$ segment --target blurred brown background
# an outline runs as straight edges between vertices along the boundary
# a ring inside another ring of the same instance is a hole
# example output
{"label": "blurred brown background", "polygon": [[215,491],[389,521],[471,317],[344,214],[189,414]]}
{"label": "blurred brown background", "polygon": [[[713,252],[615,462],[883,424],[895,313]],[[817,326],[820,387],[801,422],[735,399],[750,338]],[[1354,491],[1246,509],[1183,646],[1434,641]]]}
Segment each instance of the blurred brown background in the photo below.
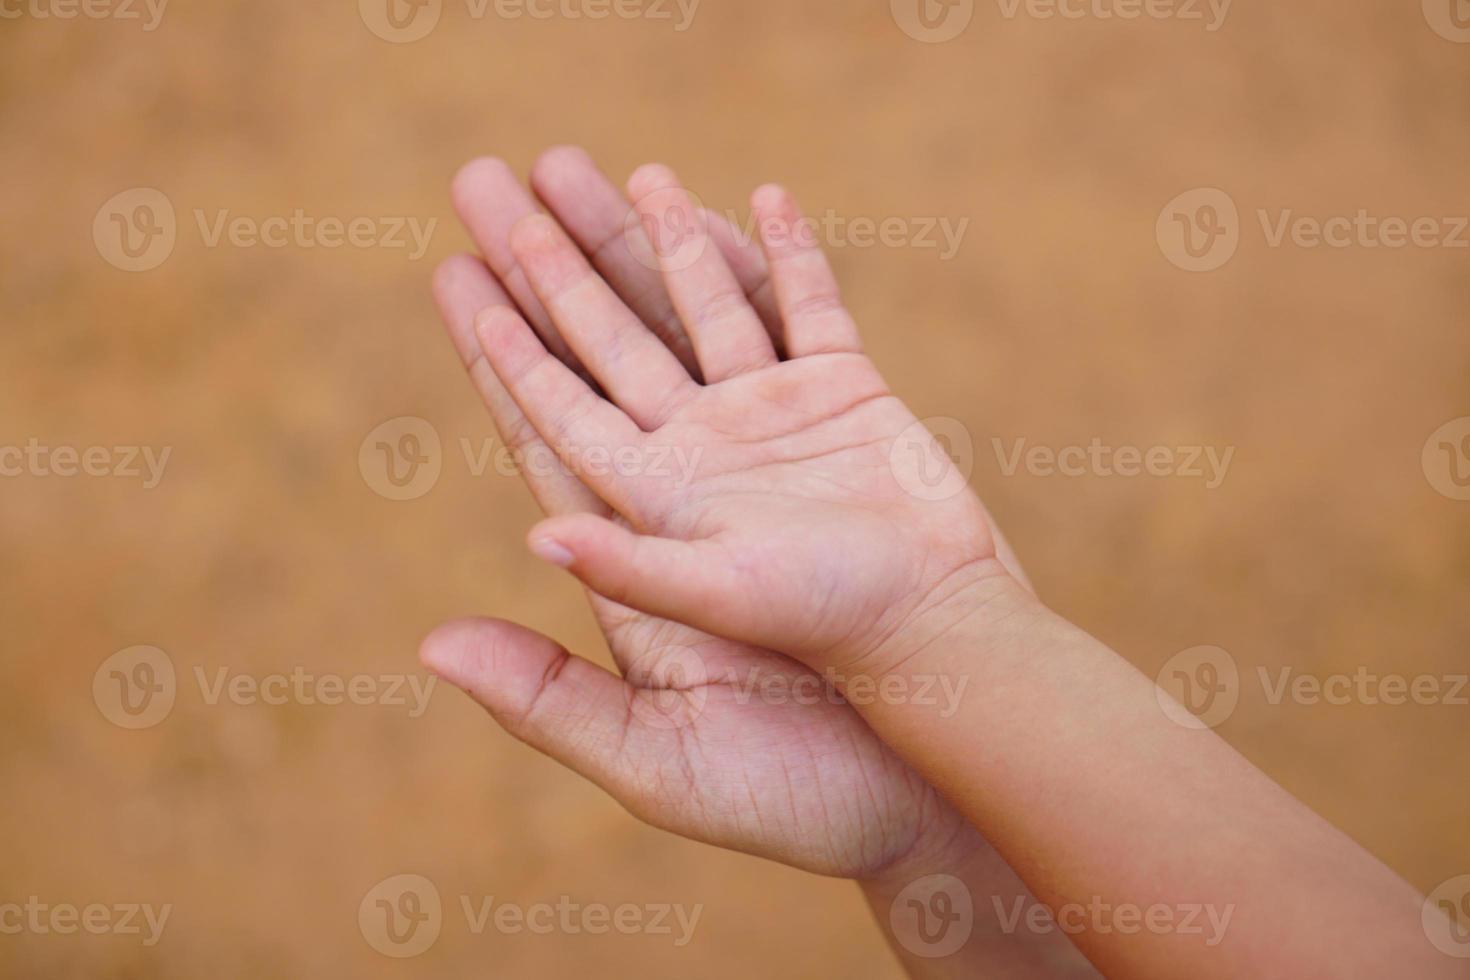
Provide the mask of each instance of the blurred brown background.
{"label": "blurred brown background", "polygon": [[[1418,216],[1470,215],[1470,51],[1412,4],[1238,1],[1215,32],[1203,20],[1041,17],[982,1],[967,29],[945,44],[910,38],[885,0],[702,0],[689,23],[655,18],[516,20],[449,0],[432,32],[408,44],[375,36],[354,1],[220,0],[170,5],[152,32],[139,20],[40,17],[49,0],[0,21],[0,214],[0,446],[172,447],[163,480],[20,474],[0,483],[0,902],[149,903],[175,907],[157,946],[124,936],[0,935],[0,973],[9,976],[896,977],[856,889],[644,829],[588,784],[513,742],[455,690],[438,690],[422,718],[389,706],[207,704],[193,673],[417,674],[417,641],[443,618],[474,612],[513,616],[595,656],[606,656],[575,584],[528,557],[521,536],[536,512],[517,479],[470,473],[460,446],[494,437],[429,306],[434,261],[468,245],[448,210],[447,180],[469,156],[497,153],[522,172],[547,144],[585,144],[619,181],[646,160],[672,163],[712,207],[740,209],[758,182],[785,180],[818,215],[971,221],[956,257],[917,247],[838,248],[833,255],[875,359],[918,414],[959,418],[975,436],[975,483],[1014,541],[1047,600],[1153,674],[1178,651],[1208,643],[1231,651],[1245,679],[1239,708],[1219,730],[1253,760],[1425,891],[1470,868],[1469,706],[1269,704],[1255,671],[1449,675],[1470,670],[1470,504],[1436,491],[1420,457],[1431,432],[1470,413],[1470,250],[1272,247],[1255,214]],[[420,959],[392,961],[371,950],[357,926],[358,903],[379,880],[405,871],[429,876],[446,899],[704,904],[694,941],[679,949],[665,936],[471,936],[451,908],[442,936]],[[1004,474],[991,440],[1032,444],[1236,447],[1226,481]],[[427,254],[414,262],[402,249],[209,246],[194,217],[292,215],[439,219]],[[1224,189],[1240,209],[1239,252],[1214,272],[1181,271],[1160,250],[1155,223],[1171,198],[1200,186]],[[177,704],[161,724],[132,732],[112,724],[93,697],[93,676],[110,655],[138,644],[162,648],[178,671]],[[359,445],[381,421],[426,418],[443,440],[442,477],[427,496],[397,503],[375,493],[359,469]],[[94,242],[94,218],[114,194],[141,187],[162,190],[177,210],[177,248],[150,272],[121,271]]]}

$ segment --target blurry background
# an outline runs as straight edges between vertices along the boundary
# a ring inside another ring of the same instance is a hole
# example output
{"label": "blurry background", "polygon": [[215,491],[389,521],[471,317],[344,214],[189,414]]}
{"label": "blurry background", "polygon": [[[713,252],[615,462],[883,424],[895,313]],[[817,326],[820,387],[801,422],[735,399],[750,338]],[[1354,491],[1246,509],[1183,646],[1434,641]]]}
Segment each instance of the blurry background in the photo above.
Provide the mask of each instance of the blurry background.
{"label": "blurry background", "polygon": [[[471,155],[500,154],[523,174],[542,147],[585,144],[618,181],[650,159],[671,163],[711,206],[744,214],[748,190],[769,179],[790,183],[812,213],[899,223],[917,238],[924,218],[970,221],[957,255],[909,242],[832,251],[873,357],[919,415],[959,419],[974,437],[974,479],[1049,602],[1154,675],[1176,653],[1205,644],[1227,649],[1241,670],[1240,705],[1219,730],[1253,761],[1425,891],[1470,869],[1469,706],[1270,703],[1256,673],[1448,675],[1470,671],[1470,504],[1420,454],[1437,428],[1470,414],[1470,250],[1272,244],[1258,216],[1470,216],[1470,51],[1448,5],[1240,2],[1199,19],[1046,18],[999,1],[953,7],[949,41],[926,42],[904,0],[703,0],[695,10],[644,0],[634,18],[573,18],[596,0],[567,0],[545,21],[454,0],[387,18],[382,1],[176,0],[157,21],[39,16],[64,4],[26,0],[0,18],[0,447],[92,447],[172,450],[162,478],[64,476],[37,462],[0,483],[0,902],[172,904],[161,943],[114,935],[0,935],[0,973],[9,976],[898,976],[855,888],[644,829],[588,784],[512,741],[456,690],[438,690],[421,718],[398,706],[209,703],[202,674],[416,675],[417,641],[447,616],[508,615],[605,659],[577,586],[523,551],[534,509],[520,482],[466,462],[495,436],[436,320],[426,290],[436,260],[468,245],[448,209],[448,178]],[[694,941],[680,949],[666,936],[471,935],[457,909],[461,894],[517,903],[704,904]],[[1226,479],[1005,474],[1000,458],[1025,445],[1235,448]],[[301,210],[311,218],[439,220],[424,256],[388,247],[256,247],[208,239],[221,211],[259,221]],[[434,880],[447,905],[443,935],[420,959],[396,961],[374,953],[357,926],[358,903],[382,879],[408,871]],[[380,422],[424,418],[442,441],[439,481],[417,500],[386,500],[359,464],[359,447]],[[1213,272],[1179,269],[1155,228],[1173,198],[1217,187],[1238,207],[1238,250]],[[139,731],[113,724],[104,660],[139,644],[165,650],[177,678],[172,712]],[[127,258],[119,233],[163,226],[131,190],[159,190],[176,210],[174,249]]]}

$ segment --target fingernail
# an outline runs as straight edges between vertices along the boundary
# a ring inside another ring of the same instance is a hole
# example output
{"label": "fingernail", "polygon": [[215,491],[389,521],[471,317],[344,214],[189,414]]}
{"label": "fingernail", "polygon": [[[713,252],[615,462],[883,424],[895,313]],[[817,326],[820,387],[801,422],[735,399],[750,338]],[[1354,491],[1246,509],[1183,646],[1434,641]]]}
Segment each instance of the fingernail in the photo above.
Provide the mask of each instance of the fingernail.
{"label": "fingernail", "polygon": [[530,550],[539,558],[547,562],[562,568],[568,568],[574,563],[574,556],[571,551],[561,544],[553,539],[546,538],[533,540],[530,544]]}

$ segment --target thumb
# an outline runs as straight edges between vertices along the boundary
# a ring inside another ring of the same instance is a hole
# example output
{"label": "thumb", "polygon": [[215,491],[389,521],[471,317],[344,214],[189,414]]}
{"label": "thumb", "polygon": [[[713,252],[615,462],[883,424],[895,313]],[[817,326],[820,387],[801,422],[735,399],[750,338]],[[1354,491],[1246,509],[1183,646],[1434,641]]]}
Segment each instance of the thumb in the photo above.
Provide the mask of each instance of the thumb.
{"label": "thumb", "polygon": [[646,691],[635,690],[609,671],[569,652],[551,639],[518,625],[500,620],[468,619],[444,624],[423,641],[419,657],[431,672],[463,690],[484,707],[509,734],[594,782],[636,815],[652,821],[655,816],[647,799],[647,773],[675,765],[679,758],[679,727],[692,721],[691,699],[675,697],[673,710]]}
{"label": "thumb", "polygon": [[711,633],[755,641],[761,638],[743,635],[750,629],[749,610],[740,607],[746,591],[734,578],[726,555],[710,541],[684,541],[641,535],[600,515],[584,513],[553,517],[535,526],[527,537],[530,550],[540,558],[570,571],[593,591],[613,601],[660,618],[672,620]]}

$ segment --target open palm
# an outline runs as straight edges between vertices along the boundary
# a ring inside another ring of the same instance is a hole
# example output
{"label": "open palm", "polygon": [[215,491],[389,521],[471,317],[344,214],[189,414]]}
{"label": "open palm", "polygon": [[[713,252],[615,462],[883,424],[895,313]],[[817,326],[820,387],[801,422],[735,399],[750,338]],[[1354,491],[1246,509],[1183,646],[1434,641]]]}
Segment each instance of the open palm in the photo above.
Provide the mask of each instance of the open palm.
{"label": "open palm", "polygon": [[1009,577],[985,512],[936,440],[889,390],[861,348],[826,261],[786,192],[764,187],[753,199],[783,327],[775,339],[709,233],[710,223],[668,170],[649,166],[634,176],[629,188],[653,235],[652,255],[690,340],[697,366],[692,372],[603,279],[554,219],[526,216],[511,231],[511,251],[535,296],[587,373],[585,378],[552,355],[524,318],[508,305],[485,310],[477,320],[480,346],[529,424],[626,523],[591,513],[554,517],[532,532],[532,548],[544,558],[570,568],[594,590],[639,609],[749,642],[778,647],[817,667],[852,668],[919,607],[980,581]]}
{"label": "open palm", "polygon": [[[628,518],[629,527],[583,514],[547,521],[532,533],[533,546],[544,558],[571,566],[594,589],[630,604],[726,635],[787,649],[818,668],[855,669],[866,652],[922,604],[983,577],[1004,574],[985,513],[970,492],[944,495],[945,486],[964,482],[938,444],[898,399],[890,395],[863,355],[833,353],[793,360],[700,388],[652,433],[626,426],[615,434],[616,446],[637,449],[637,458],[656,459],[666,452],[696,463],[687,474],[619,475],[589,482]],[[557,437],[582,454],[590,450],[576,439],[590,429],[608,431],[581,406],[565,405]],[[939,495],[915,495],[932,486]]]}
{"label": "open palm", "polygon": [[[696,839],[760,855],[824,875],[863,878],[915,867],[950,866],[985,844],[933,788],[890,751],[821,676],[778,652],[724,640],[588,593],[622,677],[609,673],[528,629],[500,620],[464,620],[445,625],[424,642],[425,663],[483,703],[510,732],[597,782],[637,816],[656,826]],[[505,264],[507,231],[517,217],[535,208],[503,166],[484,160],[466,169],[456,185],[457,206],[496,272],[475,256],[459,256],[444,263],[436,277],[435,296],[455,344],[507,443],[527,460],[546,460],[551,450],[491,370],[474,335],[474,320],[488,310],[520,311],[545,330],[545,314],[520,273]],[[569,469],[537,465],[522,467],[531,489],[549,515],[621,519]],[[543,196],[574,209],[596,194],[614,194],[582,155],[561,153],[538,166]],[[658,277],[625,255],[602,250],[609,277],[651,322],[669,322],[656,306],[669,300],[655,288],[630,288],[629,279]],[[578,183],[557,198],[555,175]],[[578,227],[573,209],[569,228],[597,239],[601,230]]]}

